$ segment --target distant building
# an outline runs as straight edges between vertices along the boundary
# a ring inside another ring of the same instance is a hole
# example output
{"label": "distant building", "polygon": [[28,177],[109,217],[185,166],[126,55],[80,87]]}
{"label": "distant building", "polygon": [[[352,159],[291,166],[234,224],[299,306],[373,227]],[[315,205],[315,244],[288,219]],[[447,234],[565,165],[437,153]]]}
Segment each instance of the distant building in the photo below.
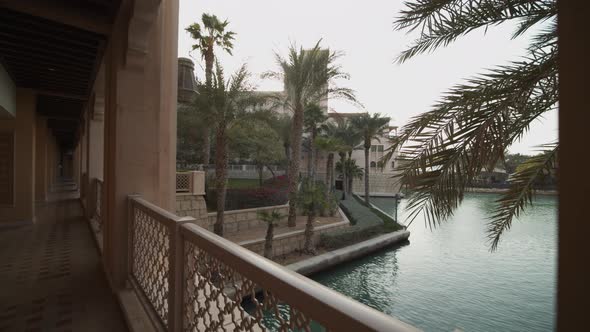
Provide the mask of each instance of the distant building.
{"label": "distant building", "polygon": [[196,93],[196,80],[194,72],[194,64],[192,60],[188,58],[180,57],[178,60],[178,94],[177,99],[179,104],[186,104],[190,102]]}
{"label": "distant building", "polygon": [[[394,151],[391,159],[387,161],[381,160],[389,151],[393,144],[393,140],[397,135],[398,126],[390,126],[384,130],[378,139],[373,139],[371,143],[371,148],[369,154],[369,173],[370,189],[371,193],[386,194],[397,194],[400,190],[399,180],[393,177],[396,174],[395,167],[397,167],[397,158],[400,151]],[[321,179],[325,176],[326,172],[327,157],[328,153],[324,151],[317,151],[316,163],[317,178]],[[365,165],[364,145],[362,143],[354,148],[351,155],[351,159],[356,160],[356,164],[360,167],[364,169]],[[336,121],[339,119],[348,119],[365,113],[344,113],[330,112],[328,115],[328,121]],[[364,179],[355,179],[353,182],[353,192],[364,193]],[[302,155],[301,172],[305,174],[307,167],[309,154],[304,152]],[[334,163],[338,162],[339,158],[336,155]],[[340,180],[337,173],[337,181]]]}

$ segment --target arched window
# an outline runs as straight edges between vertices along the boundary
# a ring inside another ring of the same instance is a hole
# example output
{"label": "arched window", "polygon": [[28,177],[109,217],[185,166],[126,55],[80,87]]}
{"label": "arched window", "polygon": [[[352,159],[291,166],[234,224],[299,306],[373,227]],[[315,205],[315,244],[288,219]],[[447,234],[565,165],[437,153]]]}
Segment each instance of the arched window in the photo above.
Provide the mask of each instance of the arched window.
{"label": "arched window", "polygon": [[375,168],[377,166],[375,161],[373,161],[370,163],[370,167],[372,168]]}
{"label": "arched window", "polygon": [[391,164],[391,168],[394,169],[395,167],[395,161],[392,161]]}

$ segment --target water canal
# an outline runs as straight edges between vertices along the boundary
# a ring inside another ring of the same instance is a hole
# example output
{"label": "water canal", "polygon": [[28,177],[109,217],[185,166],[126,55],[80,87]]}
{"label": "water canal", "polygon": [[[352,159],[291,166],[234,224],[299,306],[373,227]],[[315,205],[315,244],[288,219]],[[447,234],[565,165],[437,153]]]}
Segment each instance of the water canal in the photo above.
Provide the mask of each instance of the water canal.
{"label": "water canal", "polygon": [[[433,230],[426,228],[423,220],[417,219],[410,227],[411,234],[409,243],[395,248],[391,248],[314,276],[315,280],[363,303],[427,331],[516,331],[520,332],[553,330],[555,319],[557,232],[557,199],[553,196],[541,196],[537,198],[533,207],[517,221],[503,239],[498,250],[491,254],[486,242],[486,219],[494,209],[495,194],[469,194],[452,219]],[[392,199],[374,197],[373,202],[386,212],[393,213],[394,207]],[[404,220],[404,202],[400,206],[400,220]]]}

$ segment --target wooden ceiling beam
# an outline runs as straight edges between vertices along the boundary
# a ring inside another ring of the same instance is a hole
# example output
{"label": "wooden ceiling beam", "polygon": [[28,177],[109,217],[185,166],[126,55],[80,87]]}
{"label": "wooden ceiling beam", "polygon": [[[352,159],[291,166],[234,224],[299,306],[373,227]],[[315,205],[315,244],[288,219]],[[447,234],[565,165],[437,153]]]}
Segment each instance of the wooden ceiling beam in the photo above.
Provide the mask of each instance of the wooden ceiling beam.
{"label": "wooden ceiling beam", "polygon": [[70,72],[77,72],[85,75],[89,75],[93,67],[86,64],[76,63],[72,61],[68,62],[60,61],[37,55],[33,55],[29,54],[25,55],[8,52],[2,52],[3,58],[7,61],[9,65],[12,63],[23,65],[27,67],[31,66],[34,68],[56,68],[65,73]]}
{"label": "wooden ceiling beam", "polygon": [[43,45],[32,43],[29,39],[25,44],[16,36],[8,37],[0,30],[0,48],[2,53],[6,50],[11,50],[15,52],[25,53],[36,53],[45,54],[58,57],[64,59],[71,59],[75,61],[84,61],[88,63],[92,63],[92,61],[96,55],[96,52],[78,52],[78,49],[72,48],[56,47],[56,44],[47,43]]}
{"label": "wooden ceiling beam", "polygon": [[34,16],[39,17],[83,30],[103,35],[109,35],[112,27],[112,22],[103,16],[88,11],[84,12],[81,8],[73,8],[69,6],[57,6],[50,1],[36,0],[0,0],[0,6],[9,9],[22,13]]}
{"label": "wooden ceiling beam", "polygon": [[47,90],[37,90],[37,94],[44,96],[56,97],[74,100],[85,102],[89,99],[84,95],[68,94],[55,91]]}

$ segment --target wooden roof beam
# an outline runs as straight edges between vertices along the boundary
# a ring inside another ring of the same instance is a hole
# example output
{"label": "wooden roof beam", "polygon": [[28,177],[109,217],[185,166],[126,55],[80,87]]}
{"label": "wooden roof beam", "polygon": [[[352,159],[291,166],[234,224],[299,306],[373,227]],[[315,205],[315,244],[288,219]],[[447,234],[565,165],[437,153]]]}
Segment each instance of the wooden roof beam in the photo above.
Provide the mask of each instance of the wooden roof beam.
{"label": "wooden roof beam", "polygon": [[112,22],[106,18],[89,12],[85,15],[75,8],[71,8],[67,6],[57,6],[50,1],[36,0],[20,0],[16,1],[10,0],[0,0],[0,7],[6,8],[23,13],[34,16],[57,22],[84,30],[103,35],[109,35],[110,33]]}

